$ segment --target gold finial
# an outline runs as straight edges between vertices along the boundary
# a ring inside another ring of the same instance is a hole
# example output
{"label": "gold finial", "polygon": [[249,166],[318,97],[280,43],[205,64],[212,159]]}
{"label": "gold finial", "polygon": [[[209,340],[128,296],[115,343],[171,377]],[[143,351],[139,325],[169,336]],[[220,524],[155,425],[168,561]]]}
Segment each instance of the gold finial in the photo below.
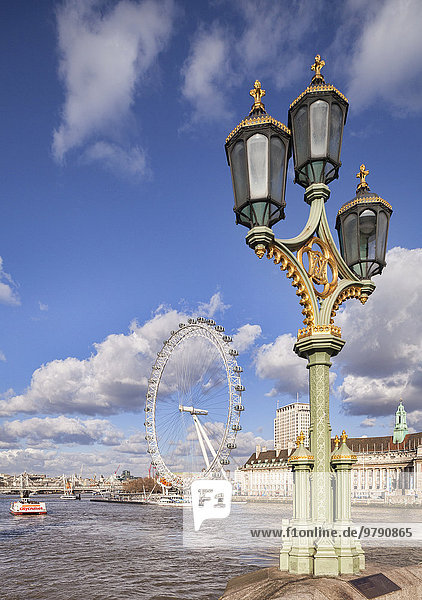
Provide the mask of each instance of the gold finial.
{"label": "gold finial", "polygon": [[301,445],[303,445],[305,438],[304,432],[302,430],[300,434],[297,438],[297,439],[296,443],[298,447]]}
{"label": "gold finial", "polygon": [[311,70],[315,71],[315,75],[313,76],[312,81],[319,78],[320,79],[324,80],[324,78],[322,74],[321,75],[321,70],[325,65],[325,61],[321,59],[321,57],[318,53],[315,57],[315,63],[311,66]]}
{"label": "gold finial", "polygon": [[261,88],[261,82],[258,80],[256,80],[254,85],[254,89],[250,90],[250,94],[254,99],[254,104],[252,108],[252,110],[259,108],[264,109],[265,111],[265,107],[261,100],[262,97],[266,95],[266,91]]}
{"label": "gold finial", "polygon": [[339,439],[338,435],[336,435],[334,440],[335,444],[335,449],[338,449],[340,443],[340,439]]}
{"label": "gold finial", "polygon": [[366,191],[370,189],[368,184],[366,181],[366,177],[369,173],[369,170],[366,170],[365,164],[360,165],[360,172],[356,174],[356,178],[360,178],[360,182],[357,187],[356,192],[362,191]]}
{"label": "gold finial", "polygon": [[346,443],[348,435],[347,437],[346,433],[344,429],[342,432],[341,438],[341,442],[344,443]]}

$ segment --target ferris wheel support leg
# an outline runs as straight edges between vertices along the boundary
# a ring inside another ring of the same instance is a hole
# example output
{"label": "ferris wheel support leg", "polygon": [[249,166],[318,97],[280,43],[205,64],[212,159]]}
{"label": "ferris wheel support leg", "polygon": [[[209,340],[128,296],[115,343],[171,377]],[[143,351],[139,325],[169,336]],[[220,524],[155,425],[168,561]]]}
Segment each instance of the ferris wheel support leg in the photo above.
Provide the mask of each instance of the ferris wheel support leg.
{"label": "ferris wheel support leg", "polygon": [[[192,416],[198,437],[201,449],[207,468],[209,468],[210,464],[209,462],[208,455],[205,448],[201,431],[202,428],[196,415],[194,413]],[[205,434],[205,438],[208,443],[208,441],[206,435]]]}
{"label": "ferris wheel support leg", "polygon": [[[210,451],[214,458],[216,458],[217,454],[212,445],[202,425],[198,418],[197,423],[206,442]],[[226,480],[228,479],[223,467],[221,467],[221,472],[223,476]]]}

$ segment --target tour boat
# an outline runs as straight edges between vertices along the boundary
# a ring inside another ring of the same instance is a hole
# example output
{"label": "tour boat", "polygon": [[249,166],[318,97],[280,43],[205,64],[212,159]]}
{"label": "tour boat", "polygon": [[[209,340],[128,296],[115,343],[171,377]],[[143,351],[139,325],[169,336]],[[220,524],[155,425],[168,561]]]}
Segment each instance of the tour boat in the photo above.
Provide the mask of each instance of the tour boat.
{"label": "tour boat", "polygon": [[14,515],[42,515],[47,513],[46,506],[45,502],[39,502],[32,500],[28,497],[22,496],[18,501],[12,501],[10,507],[10,513]]}
{"label": "tour boat", "polygon": [[60,496],[60,499],[65,500],[76,500],[81,498],[71,492],[66,492]]}
{"label": "tour boat", "polygon": [[162,495],[157,498],[151,499],[146,502],[150,504],[154,504],[159,506],[190,507],[192,506],[192,502],[190,498],[175,494],[171,494],[167,495]]}

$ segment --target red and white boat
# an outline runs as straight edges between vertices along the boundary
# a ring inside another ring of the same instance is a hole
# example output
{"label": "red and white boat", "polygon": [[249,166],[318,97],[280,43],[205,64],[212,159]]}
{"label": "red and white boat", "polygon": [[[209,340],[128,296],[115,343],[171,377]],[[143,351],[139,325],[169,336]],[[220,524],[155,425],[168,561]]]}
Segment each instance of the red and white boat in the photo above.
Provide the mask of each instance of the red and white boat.
{"label": "red and white boat", "polygon": [[19,500],[11,502],[10,513],[14,515],[42,515],[47,513],[46,506],[45,502],[38,502],[31,499],[27,497],[22,496]]}

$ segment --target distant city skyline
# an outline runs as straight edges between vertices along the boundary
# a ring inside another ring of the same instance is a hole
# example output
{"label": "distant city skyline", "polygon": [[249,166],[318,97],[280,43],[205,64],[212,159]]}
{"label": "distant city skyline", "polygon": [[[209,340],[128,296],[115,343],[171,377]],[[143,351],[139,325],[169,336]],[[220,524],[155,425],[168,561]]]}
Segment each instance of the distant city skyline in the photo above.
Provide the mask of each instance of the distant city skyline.
{"label": "distant city skyline", "polygon": [[[361,3],[241,1],[195,2],[184,0],[47,1],[40,3],[25,1],[2,3],[0,54],[2,93],[0,160],[1,219],[0,231],[0,472],[75,472],[111,474],[119,464],[141,476],[148,473],[143,411],[147,384],[154,358],[171,331],[190,316],[206,316],[223,325],[239,352],[245,407],[231,467],[244,463],[257,444],[271,446],[276,405],[308,400],[306,363],[291,350],[303,318],[294,290],[280,269],[264,258],[260,262],[244,243],[246,228],[234,225],[232,185],[224,151],[225,136],[246,116],[252,103],[249,91],[257,78],[262,82],[267,113],[286,124],[289,104],[306,88],[312,78],[311,66],[317,53],[325,60],[324,77],[348,97],[350,106],[343,142],[340,178],[332,183],[326,212],[333,229],[338,208],[355,195],[359,165],[366,163],[370,188],[393,205],[386,267],[365,307],[350,299],[336,316],[347,344],[331,367],[331,424],[334,433],[346,429],[350,437],[389,435],[398,401],[403,397],[409,431],[422,431],[421,337],[422,267],[419,188],[414,173],[421,160],[422,5],[416,1],[379,0],[366,6],[363,19]],[[302,189],[292,183],[293,170],[290,164],[286,196],[286,220],[274,226],[276,236],[285,238],[298,234],[308,217]]]}

